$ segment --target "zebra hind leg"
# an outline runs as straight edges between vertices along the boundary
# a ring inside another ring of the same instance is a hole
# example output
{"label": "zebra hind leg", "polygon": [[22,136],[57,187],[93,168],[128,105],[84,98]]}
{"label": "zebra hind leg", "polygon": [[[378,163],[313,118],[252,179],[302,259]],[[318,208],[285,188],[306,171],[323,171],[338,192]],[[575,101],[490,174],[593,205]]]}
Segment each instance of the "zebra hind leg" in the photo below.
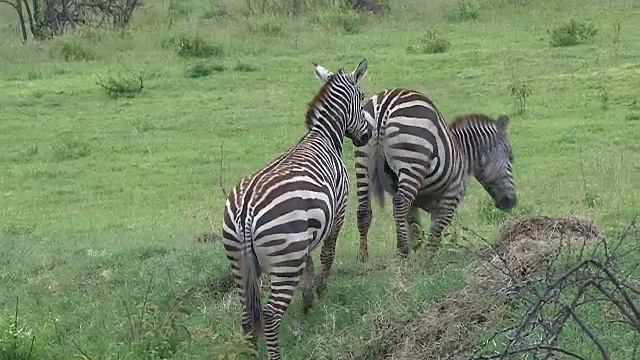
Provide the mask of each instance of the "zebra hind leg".
{"label": "zebra hind leg", "polygon": [[437,208],[432,211],[431,216],[431,224],[428,239],[425,247],[428,253],[428,257],[433,257],[439,249],[441,244],[443,230],[450,224],[454,215],[457,203],[454,204],[442,202],[438,204]]}
{"label": "zebra hind leg", "polygon": [[408,235],[407,232],[407,218],[412,208],[415,197],[415,192],[409,186],[409,185],[401,181],[398,188],[393,197],[393,214],[396,226],[397,248],[398,254],[404,257],[408,257],[408,252],[409,252],[407,240]]}
{"label": "zebra hind leg", "polygon": [[409,235],[410,246],[414,251],[420,248],[424,244],[425,240],[423,233],[419,211],[420,209],[414,204],[411,208],[408,215]]}
{"label": "zebra hind leg", "polygon": [[301,278],[302,295],[303,305],[303,313],[307,314],[309,310],[313,305],[314,297],[312,286],[313,278],[313,266],[312,259],[311,255],[307,255],[306,265],[303,270]]}
{"label": "zebra hind leg", "polygon": [[329,273],[335,257],[335,250],[337,238],[344,221],[344,212],[346,204],[345,203],[338,215],[331,234],[323,243],[320,255],[321,269],[317,279],[316,290],[318,296],[322,296],[327,291]]}
{"label": "zebra hind leg", "polygon": [[[270,275],[271,293],[266,306],[263,312],[264,324],[264,334],[266,341],[268,356],[268,360],[278,360],[282,358],[279,349],[278,335],[283,316],[292,301],[294,290],[299,284],[303,267],[297,273],[287,273],[275,272]],[[303,262],[301,265],[306,266]]]}
{"label": "zebra hind leg", "polygon": [[360,236],[359,250],[358,254],[358,258],[360,262],[365,263],[369,260],[368,245],[368,232],[371,224],[372,218],[372,211],[371,204],[368,198],[364,199],[359,199],[359,202],[357,212],[357,225]]}

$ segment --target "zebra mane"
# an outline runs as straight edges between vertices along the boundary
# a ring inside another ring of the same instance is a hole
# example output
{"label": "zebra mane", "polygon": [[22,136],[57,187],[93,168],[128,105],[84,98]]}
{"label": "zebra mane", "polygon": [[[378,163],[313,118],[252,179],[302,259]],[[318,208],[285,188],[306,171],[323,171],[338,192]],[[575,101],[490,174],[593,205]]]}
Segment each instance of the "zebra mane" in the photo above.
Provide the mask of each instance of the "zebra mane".
{"label": "zebra mane", "polygon": [[323,102],[328,94],[330,88],[335,80],[337,75],[342,74],[343,70],[342,67],[336,74],[332,74],[322,86],[312,100],[308,103],[305,118],[305,124],[310,131],[314,125],[314,110],[317,104]]}
{"label": "zebra mane", "polygon": [[462,129],[466,128],[471,125],[480,125],[489,126],[493,127],[497,129],[497,124],[495,120],[489,116],[484,114],[476,113],[471,113],[457,116],[450,124],[450,128],[455,129]]}

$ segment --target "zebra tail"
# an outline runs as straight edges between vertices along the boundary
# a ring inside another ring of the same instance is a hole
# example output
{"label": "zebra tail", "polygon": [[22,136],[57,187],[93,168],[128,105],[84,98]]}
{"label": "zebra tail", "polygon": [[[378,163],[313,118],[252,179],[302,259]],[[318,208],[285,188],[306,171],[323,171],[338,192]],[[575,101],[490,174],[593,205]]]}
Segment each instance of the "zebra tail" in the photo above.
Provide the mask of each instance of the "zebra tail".
{"label": "zebra tail", "polygon": [[245,233],[243,245],[245,246],[241,253],[239,261],[243,284],[245,301],[245,308],[250,320],[250,333],[254,336],[260,336],[263,332],[263,327],[262,310],[260,298],[260,288],[258,283],[259,277],[257,267],[258,261],[253,252],[252,238],[249,230],[249,234]]}
{"label": "zebra tail", "polygon": [[384,180],[385,176],[384,169],[386,159],[383,153],[381,144],[378,138],[372,143],[374,151],[368,167],[371,193],[379,200],[380,207],[384,207]]}

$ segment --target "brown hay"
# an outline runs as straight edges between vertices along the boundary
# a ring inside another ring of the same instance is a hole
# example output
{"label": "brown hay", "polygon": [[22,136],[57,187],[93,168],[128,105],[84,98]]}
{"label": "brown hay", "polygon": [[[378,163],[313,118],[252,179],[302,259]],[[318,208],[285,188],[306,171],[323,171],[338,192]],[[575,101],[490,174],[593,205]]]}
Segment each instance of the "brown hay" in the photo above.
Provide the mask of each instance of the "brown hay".
{"label": "brown hay", "polygon": [[[450,295],[439,302],[426,304],[424,312],[406,324],[395,323],[379,319],[376,324],[385,352],[377,358],[397,360],[464,359],[462,354],[472,352],[477,345],[477,334],[491,329],[502,320],[505,310],[507,298],[501,295],[500,290],[510,288],[513,276],[522,279],[541,269],[541,265],[561,246],[581,246],[602,236],[599,229],[592,221],[580,217],[558,218],[543,216],[521,217],[505,224],[500,230],[496,246],[485,253],[486,259],[469,281],[471,285]],[[502,272],[505,268],[512,273],[511,278]]]}
{"label": "brown hay", "polygon": [[468,334],[489,330],[495,322],[500,320],[504,312],[504,308],[496,298],[487,297],[472,287],[467,287],[438,302],[428,304],[425,308],[423,314],[405,325],[399,324],[385,330],[386,334],[384,341],[388,344],[386,353],[378,359],[405,360],[453,359],[456,355],[470,351],[476,346],[476,340]]}
{"label": "brown hay", "polygon": [[[595,240],[600,238],[601,234],[597,225],[591,220],[581,217],[558,218],[546,216],[529,216],[515,219],[505,224],[501,229],[498,235],[498,239],[488,263],[484,263],[478,276],[480,284],[485,288],[499,291],[511,285],[510,281],[514,279],[523,280],[528,276],[541,270],[547,263],[556,251],[561,249],[580,248]],[[509,276],[504,273],[505,269]]]}

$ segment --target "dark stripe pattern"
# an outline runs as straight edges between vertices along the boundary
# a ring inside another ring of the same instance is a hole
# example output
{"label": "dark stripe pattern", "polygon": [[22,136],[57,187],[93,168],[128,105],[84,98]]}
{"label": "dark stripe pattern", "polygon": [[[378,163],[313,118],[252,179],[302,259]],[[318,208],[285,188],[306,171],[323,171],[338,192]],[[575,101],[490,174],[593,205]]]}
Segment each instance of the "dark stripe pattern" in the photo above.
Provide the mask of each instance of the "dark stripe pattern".
{"label": "dark stripe pattern", "polygon": [[[497,207],[507,209],[516,205],[516,195],[511,165],[513,158],[507,135],[508,118],[502,115],[496,121],[483,114],[469,114],[458,117],[449,126],[432,101],[420,92],[401,88],[394,88],[374,94],[365,105],[365,116],[375,129],[373,137],[369,143],[355,149],[355,164],[358,202],[357,221],[360,237],[359,260],[365,263],[368,259],[368,244],[367,236],[372,218],[372,212],[369,193],[373,193],[384,207],[384,191],[393,195],[393,215],[395,221],[398,253],[406,257],[409,251],[408,240],[409,223],[420,225],[419,208],[431,214],[431,224],[427,244],[429,255],[435,254],[440,244],[443,230],[450,222],[464,195],[467,174],[472,173],[493,198]],[[423,236],[412,227],[411,239]]]}
{"label": "dark stripe pattern", "polygon": [[[265,334],[269,359],[280,359],[278,332],[282,317],[291,301],[295,288],[301,283],[304,312],[306,313],[313,303],[312,279],[313,273],[311,252],[323,242],[320,256],[321,270],[316,282],[316,291],[319,296],[326,290],[329,272],[334,259],[336,240],[343,223],[349,188],[348,172],[341,157],[344,136],[349,137],[357,147],[364,144],[371,138],[372,128],[363,117],[364,95],[357,85],[366,72],[366,60],[352,73],[347,75],[342,68],[335,75],[316,65],[316,74],[326,83],[309,104],[306,121],[309,132],[293,147],[251,175],[244,178],[231,191],[225,204],[223,226],[223,242],[241,297],[244,309],[242,319],[243,329],[256,347],[257,336]],[[264,311],[261,306],[259,280],[262,272],[269,278],[271,292]]]}

